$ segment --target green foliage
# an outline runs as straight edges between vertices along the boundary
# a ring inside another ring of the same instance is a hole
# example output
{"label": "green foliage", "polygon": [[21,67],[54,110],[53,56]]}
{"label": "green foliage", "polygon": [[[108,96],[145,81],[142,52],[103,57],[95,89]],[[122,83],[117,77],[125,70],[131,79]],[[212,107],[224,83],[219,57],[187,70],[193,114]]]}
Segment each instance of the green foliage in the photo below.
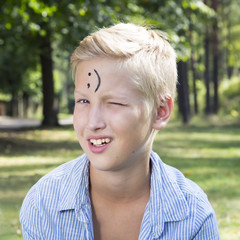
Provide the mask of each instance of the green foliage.
{"label": "green foliage", "polygon": [[[152,25],[161,30],[167,33],[171,43],[177,51],[179,60],[188,61],[192,52],[196,59],[196,67],[199,75],[203,74],[203,65],[205,56],[203,49],[203,45],[205,34],[205,26],[210,26],[212,21],[217,18],[220,30],[220,47],[221,53],[226,60],[222,60],[220,68],[221,74],[225,76],[226,69],[230,66],[235,69],[235,75],[239,67],[240,51],[239,36],[240,38],[240,24],[239,5],[237,0],[222,0],[217,14],[213,9],[203,3],[203,0],[182,0],[178,1],[170,0],[124,0],[119,2],[118,0],[88,0],[84,1],[68,0],[53,0],[49,1],[41,0],[5,0],[1,1],[0,16],[0,69],[1,83],[0,92],[22,95],[24,92],[30,95],[37,95],[39,100],[41,99],[41,86],[40,79],[35,78],[33,72],[38,71],[40,74],[39,61],[39,56],[41,52],[41,40],[48,35],[53,49],[54,71],[56,93],[60,99],[64,99],[63,94],[70,94],[62,88],[71,85],[71,81],[69,73],[69,61],[70,55],[81,39],[91,32],[101,27],[111,25],[120,21],[125,22],[133,22],[137,24],[148,25]],[[61,67],[58,66],[61,61]]]}
{"label": "green foliage", "polygon": [[238,77],[233,77],[231,80],[227,79],[223,81],[222,82],[219,89],[219,93],[221,98],[222,112],[233,117],[240,117],[240,78]]}
{"label": "green foliage", "polygon": [[143,13],[140,13],[143,20],[144,18],[147,24],[153,24],[157,27],[166,32],[167,32],[172,44],[176,50],[178,54],[178,59],[186,61],[190,56],[190,51],[192,47],[190,44],[189,33],[190,29],[198,31],[198,35],[199,34],[203,33],[204,27],[203,27],[206,22],[211,20],[215,15],[214,11],[203,3],[202,1],[195,0],[167,1],[159,1],[150,0],[146,1],[137,1],[137,4],[143,7]]}
{"label": "green foliage", "polygon": [[39,65],[35,68],[37,69],[29,69],[25,72],[23,76],[24,78],[23,86],[22,87],[22,91],[28,93],[28,94],[34,101],[38,102],[42,99],[41,84],[42,86],[41,78],[41,74],[39,69],[40,67]]}
{"label": "green foliage", "polygon": [[10,101],[11,99],[11,95],[10,94],[0,93],[0,101]]}
{"label": "green foliage", "polygon": [[223,29],[226,29],[224,33],[225,35],[224,48],[225,46],[228,50],[229,54],[228,58],[228,62],[229,66],[234,66],[236,69],[240,67],[240,40],[239,42],[240,36],[240,16],[239,11],[240,13],[240,8],[239,1],[237,0],[232,0],[230,5],[228,1],[224,2],[223,8],[222,11],[223,23],[225,28]]}
{"label": "green foliage", "polygon": [[236,66],[234,67],[239,68],[240,66],[240,40],[239,42],[240,36],[240,24],[237,25],[232,27],[230,31],[231,31],[231,41],[228,46],[229,54],[229,66]]}
{"label": "green foliage", "polygon": [[[37,58],[33,54],[31,45],[32,46],[36,44],[32,43],[28,43],[25,33],[24,25],[18,11],[19,11],[19,2],[7,0],[1,7],[0,17],[4,20],[0,22],[0,29],[1,33],[0,42],[0,64],[1,82],[1,86],[0,91],[7,93],[17,93],[23,89],[24,81],[24,73],[28,70],[32,68],[36,65]],[[25,88],[26,92],[29,90]]]}

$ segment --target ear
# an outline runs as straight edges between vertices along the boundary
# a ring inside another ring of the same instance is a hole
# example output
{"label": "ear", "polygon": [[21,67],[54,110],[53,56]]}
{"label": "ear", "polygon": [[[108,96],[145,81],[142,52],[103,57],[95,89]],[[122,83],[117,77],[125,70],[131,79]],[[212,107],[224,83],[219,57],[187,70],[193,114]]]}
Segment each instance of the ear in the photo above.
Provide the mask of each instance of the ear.
{"label": "ear", "polygon": [[158,108],[156,113],[155,118],[153,121],[153,129],[158,130],[160,130],[165,127],[169,120],[173,109],[173,103],[172,98],[167,98],[166,100],[162,101],[161,105]]}

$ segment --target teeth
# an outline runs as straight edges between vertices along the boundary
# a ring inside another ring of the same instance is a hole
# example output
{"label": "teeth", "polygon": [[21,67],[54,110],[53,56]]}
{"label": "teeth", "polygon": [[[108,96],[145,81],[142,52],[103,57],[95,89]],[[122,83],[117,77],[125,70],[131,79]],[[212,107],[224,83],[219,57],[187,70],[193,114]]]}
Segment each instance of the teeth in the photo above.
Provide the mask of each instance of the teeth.
{"label": "teeth", "polygon": [[101,146],[105,144],[105,143],[109,143],[110,141],[110,139],[109,138],[106,138],[102,139],[90,139],[90,141],[93,145],[97,146]]}

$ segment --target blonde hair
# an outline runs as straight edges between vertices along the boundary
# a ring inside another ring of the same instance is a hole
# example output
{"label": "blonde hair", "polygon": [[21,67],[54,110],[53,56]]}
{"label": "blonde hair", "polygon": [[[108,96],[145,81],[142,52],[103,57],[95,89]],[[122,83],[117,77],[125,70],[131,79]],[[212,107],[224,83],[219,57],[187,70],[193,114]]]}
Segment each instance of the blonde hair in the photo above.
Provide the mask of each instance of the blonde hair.
{"label": "blonde hair", "polygon": [[75,79],[75,73],[79,62],[92,59],[97,57],[110,58],[119,61],[119,68],[128,71],[130,78],[149,103],[151,107],[159,107],[164,100],[170,97],[174,100],[176,89],[177,78],[176,59],[176,55],[174,50],[169,43],[163,33],[156,30],[152,30],[142,26],[138,26],[130,23],[121,23],[111,27],[101,29],[94,33],[86,37],[81,41],[79,46],[75,50],[71,58],[73,76]]}

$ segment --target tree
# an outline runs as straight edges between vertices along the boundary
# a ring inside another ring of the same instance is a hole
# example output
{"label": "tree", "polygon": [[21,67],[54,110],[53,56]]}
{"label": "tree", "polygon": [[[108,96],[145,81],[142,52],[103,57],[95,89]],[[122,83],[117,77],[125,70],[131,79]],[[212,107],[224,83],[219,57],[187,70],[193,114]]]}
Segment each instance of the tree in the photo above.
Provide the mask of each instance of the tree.
{"label": "tree", "polygon": [[11,95],[10,110],[9,114],[13,116],[18,116],[19,112],[18,105],[19,96],[20,98],[25,92],[25,96],[30,94],[31,90],[25,82],[29,80],[24,78],[24,73],[28,70],[26,69],[35,68],[37,60],[35,56],[31,54],[32,49],[31,47],[32,45],[27,46],[25,37],[27,37],[23,34],[24,30],[24,26],[18,23],[21,22],[21,19],[17,13],[19,8],[19,4],[13,5],[11,1],[4,1],[0,9],[0,30],[1,34],[0,39],[0,67],[1,85],[1,89],[0,89],[3,93]]}
{"label": "tree", "polygon": [[[212,45],[213,55],[213,74],[214,92],[213,111],[215,114],[217,113],[219,108],[218,91],[218,81],[219,83],[218,76],[218,61],[219,57],[218,48],[218,19],[216,14],[215,16],[212,27],[213,29],[213,42],[212,40],[213,46]],[[218,0],[212,0],[212,6],[213,10],[217,13],[218,9]]]}
{"label": "tree", "polygon": [[46,4],[42,1],[30,1],[22,0],[18,13],[22,20],[22,22],[25,26],[25,33],[24,33],[27,37],[27,44],[31,44],[32,42],[36,42],[35,48],[33,49],[33,53],[39,56],[41,68],[42,78],[43,107],[43,118],[42,125],[54,126],[58,124],[56,107],[54,104],[54,97],[55,99],[54,90],[53,68],[52,55],[52,48],[51,44],[52,40],[51,32],[50,21],[52,17],[57,10],[57,7],[53,4]]}
{"label": "tree", "polygon": [[[170,38],[172,44],[176,50],[180,61],[178,65],[179,76],[178,97],[179,112],[183,116],[183,120],[186,124],[190,119],[190,107],[189,96],[185,96],[185,94],[191,94],[188,87],[188,75],[191,69],[192,72],[193,90],[194,108],[196,113],[198,112],[197,93],[196,79],[197,77],[195,56],[199,55],[196,50],[202,45],[200,36],[204,34],[203,30],[207,19],[213,18],[213,11],[201,1],[194,0],[168,1],[170,0],[160,1],[149,0],[147,1],[140,1],[140,5],[144,7],[143,17],[148,20],[149,23],[153,23],[162,30],[167,32]],[[189,60],[191,68],[186,68]],[[198,34],[198,38],[194,38],[194,34]]]}
{"label": "tree", "polygon": [[192,29],[190,27],[189,35],[190,33],[190,44],[192,47],[191,49],[190,62],[192,74],[193,86],[194,103],[194,113],[197,114],[198,114],[198,107],[197,92],[196,81],[197,77],[195,65],[195,61],[194,50],[193,46],[194,46],[192,33]]}
{"label": "tree", "polygon": [[219,49],[222,61],[220,62],[221,66],[220,71],[222,78],[227,77],[230,79],[233,75],[237,75],[239,71],[240,63],[239,58],[240,60],[240,44],[239,40],[240,36],[240,16],[239,12],[240,10],[239,1],[235,0],[221,0],[218,4],[218,21],[220,26],[222,26],[218,29],[219,39]]}
{"label": "tree", "polygon": [[[22,31],[18,34],[25,39],[24,47],[29,48],[30,45],[31,54],[35,56],[39,56],[41,68],[42,76],[43,108],[43,119],[42,124],[45,125],[53,126],[58,124],[56,107],[54,103],[55,96],[54,89],[53,68],[54,70],[53,49],[53,44],[63,46],[65,51],[70,49],[70,46],[74,46],[77,41],[82,38],[80,37],[86,35],[97,25],[110,24],[112,21],[113,12],[106,8],[103,2],[97,1],[59,1],[55,0],[47,2],[43,0],[23,0],[19,1],[11,0],[5,0],[3,7],[10,17],[3,22],[3,27],[17,17],[18,21],[14,21],[14,28],[22,28]],[[19,56],[19,60],[24,62],[23,57]],[[9,33],[12,34],[12,30],[10,29]],[[4,16],[5,12],[0,15]],[[23,75],[24,71],[20,73]]]}
{"label": "tree", "polygon": [[178,107],[181,114],[182,114],[183,120],[184,123],[188,123],[190,120],[190,113],[189,94],[188,79],[187,72],[188,74],[187,66],[187,62],[179,61],[177,65],[178,73],[178,79],[179,83],[177,87],[178,97]]}
{"label": "tree", "polygon": [[[222,0],[220,5],[216,6],[217,0],[210,0],[214,5],[204,0],[205,4],[200,0],[182,0],[178,1],[170,0],[159,1],[153,0],[124,0],[120,2],[116,0],[59,0],[53,0],[49,1],[41,0],[2,0],[0,12],[0,27],[2,35],[0,39],[0,63],[2,63],[0,67],[2,91],[11,92],[13,101],[20,95],[27,96],[33,91],[27,88],[28,79],[24,77],[31,67],[41,69],[43,83],[36,86],[42,87],[43,99],[43,125],[57,125],[57,109],[54,103],[56,99],[56,86],[53,71],[59,69],[68,76],[67,69],[67,64],[55,65],[60,63],[69,61],[70,54],[81,39],[92,31],[99,27],[107,26],[119,21],[154,25],[161,30],[167,32],[171,43],[176,50],[180,61],[179,72],[183,67],[187,72],[181,75],[181,84],[188,84],[188,79],[193,82],[188,86],[193,86],[193,94],[191,88],[186,92],[191,96],[182,101],[191,99],[193,95],[195,112],[198,112],[197,91],[197,76],[199,76],[199,65],[203,64],[203,60],[206,55],[205,64],[206,102],[206,112],[210,113],[211,100],[210,96],[212,84],[211,79],[214,73],[214,107],[218,110],[218,89],[219,67],[222,62],[218,62],[221,55],[221,47],[223,43],[227,46],[226,56],[228,68],[237,70],[239,66],[237,59],[239,44],[238,18],[228,14],[230,20],[221,20],[230,26],[228,38],[231,43],[226,42],[227,37],[217,37],[223,32],[221,28],[217,28],[220,23],[221,18],[217,17],[218,22],[214,26],[215,38],[212,38],[211,32],[212,20],[216,18],[213,8],[219,13],[219,9],[235,11],[239,8],[236,0]],[[10,64],[6,65],[10,60],[12,55],[17,56]],[[212,58],[213,45],[218,48],[214,48],[214,62]],[[184,115],[184,108],[179,108],[180,113]],[[186,69],[185,63],[190,64],[190,68]],[[203,36],[207,36],[203,43]],[[10,70],[16,68],[15,73]],[[203,49],[207,51],[203,55]],[[70,77],[66,77],[70,83]],[[62,84],[66,87],[70,84]],[[17,53],[13,51],[18,48]]]}
{"label": "tree", "polygon": [[206,91],[205,109],[205,112],[207,115],[211,113],[210,98],[210,83],[209,74],[210,76],[209,69],[209,54],[210,56],[209,49],[210,40],[209,35],[209,30],[207,25],[206,24],[205,36],[204,43],[205,61],[205,68],[204,75]]}
{"label": "tree", "polygon": [[42,23],[42,29],[43,29],[47,30],[45,35],[40,37],[40,59],[42,76],[42,80],[43,102],[43,114],[44,118],[42,122],[42,125],[54,126],[58,125],[57,112],[56,107],[54,104],[55,96],[54,89],[53,68],[52,52],[51,39],[50,41],[51,35],[51,31],[45,26],[45,23]]}

